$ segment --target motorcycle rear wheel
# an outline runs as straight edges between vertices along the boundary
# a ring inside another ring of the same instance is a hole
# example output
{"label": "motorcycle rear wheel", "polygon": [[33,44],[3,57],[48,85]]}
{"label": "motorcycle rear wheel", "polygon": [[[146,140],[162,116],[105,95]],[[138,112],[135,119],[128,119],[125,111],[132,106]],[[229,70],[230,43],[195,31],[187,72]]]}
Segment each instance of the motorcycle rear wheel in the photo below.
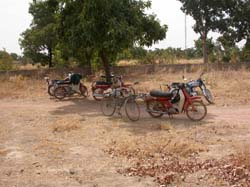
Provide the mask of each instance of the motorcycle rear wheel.
{"label": "motorcycle rear wheel", "polygon": [[100,88],[95,88],[97,89],[94,89],[92,94],[93,98],[97,101],[101,101],[103,99],[104,95],[103,96],[104,92],[104,89]]}
{"label": "motorcycle rear wheel", "polygon": [[149,101],[147,101],[147,111],[150,115],[151,116],[154,118],[158,118],[162,117],[164,113],[159,113],[162,112],[166,109],[165,108],[164,104],[161,103],[161,102],[153,100]]}
{"label": "motorcycle rear wheel", "polygon": [[66,89],[62,86],[57,87],[54,91],[54,94],[55,98],[59,99],[60,100],[64,99],[66,97],[67,93]]}
{"label": "motorcycle rear wheel", "polygon": [[84,98],[88,97],[88,91],[87,87],[81,84],[80,86],[80,90],[81,96],[86,97]]}
{"label": "motorcycle rear wheel", "polygon": [[186,114],[189,119],[193,121],[200,121],[204,119],[207,114],[207,108],[205,104],[201,101],[194,101],[190,104],[189,104],[186,110]]}

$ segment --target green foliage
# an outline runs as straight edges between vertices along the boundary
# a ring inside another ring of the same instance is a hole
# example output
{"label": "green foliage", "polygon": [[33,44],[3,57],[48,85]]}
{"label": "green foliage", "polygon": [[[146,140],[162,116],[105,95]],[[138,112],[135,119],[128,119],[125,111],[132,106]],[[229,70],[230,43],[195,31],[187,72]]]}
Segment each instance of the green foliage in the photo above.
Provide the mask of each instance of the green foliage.
{"label": "green foliage", "polygon": [[12,56],[5,51],[0,51],[0,70],[5,71],[12,70],[14,67],[13,63],[13,59]]}
{"label": "green foliage", "polygon": [[200,38],[202,39],[202,51],[204,59],[204,63],[208,63],[208,56],[209,52],[207,48],[207,42],[206,44],[208,32],[212,30],[215,30],[222,24],[221,21],[222,18],[225,17],[225,13],[222,8],[226,2],[227,1],[208,0],[210,1],[200,0],[178,0],[182,3],[182,7],[181,9],[188,15],[192,16],[195,21],[194,30],[195,32],[200,34]]}
{"label": "green foliage", "polygon": [[61,24],[62,37],[64,42],[68,44],[70,48],[77,52],[77,50],[84,51],[88,53],[90,57],[96,52],[102,61],[106,74],[110,74],[110,66],[115,60],[118,54],[124,50],[133,47],[135,43],[149,46],[158,41],[165,38],[165,34],[168,26],[161,26],[159,22],[154,15],[146,15],[144,10],[151,6],[150,1],[134,0],[87,0],[83,1],[77,0],[75,1],[63,1],[62,5]]}
{"label": "green foliage", "polygon": [[249,49],[246,45],[242,50],[240,54],[240,59],[241,61],[250,63],[250,47]]}
{"label": "green foliage", "polygon": [[117,55],[117,59],[116,59],[117,61],[122,60],[126,60],[141,59],[145,58],[145,57],[147,54],[148,53],[147,50],[142,47],[131,47],[133,48],[126,49],[121,52]]}
{"label": "green foliage", "polygon": [[33,17],[31,28],[24,31],[21,35],[20,44],[24,52],[24,56],[31,59],[35,62],[39,62],[45,65],[49,62],[49,65],[51,68],[52,64],[53,51],[58,42],[57,38],[58,38],[57,32],[58,16],[58,11],[59,5],[57,0],[44,0],[46,1],[38,0],[34,0],[30,5],[29,12]]}
{"label": "green foliage", "polygon": [[[219,27],[220,32],[225,36],[230,36],[234,41],[238,42],[245,39],[246,41],[250,41],[250,13],[249,15],[250,9],[250,1],[248,0],[227,0],[227,2],[224,7],[222,7],[225,12],[227,12],[228,16],[221,21],[225,23],[225,27]],[[246,44],[250,44],[250,42],[246,42]]]}
{"label": "green foliage", "polygon": [[184,50],[180,48],[172,48],[170,47],[166,49],[147,50],[141,47],[135,47],[133,48],[127,49],[118,55],[117,61],[122,60],[134,60],[132,59],[138,60],[139,65],[140,64],[144,64],[165,63],[171,64],[176,63],[177,60],[182,59],[192,59],[201,58],[202,56],[196,48],[191,48]]}

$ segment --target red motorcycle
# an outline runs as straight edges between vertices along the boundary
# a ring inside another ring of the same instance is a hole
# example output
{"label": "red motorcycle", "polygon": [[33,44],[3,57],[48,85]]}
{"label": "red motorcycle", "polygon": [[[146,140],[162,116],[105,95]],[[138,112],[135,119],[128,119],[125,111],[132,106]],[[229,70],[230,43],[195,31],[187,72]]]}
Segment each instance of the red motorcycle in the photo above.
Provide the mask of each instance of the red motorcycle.
{"label": "red motorcycle", "polygon": [[92,95],[95,100],[99,101],[103,99],[104,97],[104,93],[109,89],[120,87],[120,88],[124,88],[128,93],[135,94],[135,91],[131,84],[125,84],[123,81],[123,77],[121,76],[116,76],[112,75],[110,78],[111,81],[104,80],[106,79],[106,76],[101,76],[101,79],[92,83]]}
{"label": "red motorcycle", "polygon": [[152,117],[157,118],[161,117],[165,114],[169,115],[170,118],[173,118],[173,115],[177,114],[186,113],[187,117],[192,120],[195,121],[199,121],[205,118],[205,117],[207,113],[207,109],[206,107],[199,96],[190,96],[187,90],[187,85],[183,83],[174,83],[171,85],[171,89],[169,92],[165,92],[157,90],[154,90],[150,92],[150,96],[146,96],[145,100],[147,107],[147,111]]}

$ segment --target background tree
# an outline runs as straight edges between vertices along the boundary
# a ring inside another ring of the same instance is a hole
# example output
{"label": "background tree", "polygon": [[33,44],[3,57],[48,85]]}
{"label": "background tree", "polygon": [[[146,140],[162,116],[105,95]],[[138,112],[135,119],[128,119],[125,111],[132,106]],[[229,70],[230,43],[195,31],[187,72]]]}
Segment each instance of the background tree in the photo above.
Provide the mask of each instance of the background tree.
{"label": "background tree", "polygon": [[82,49],[94,49],[100,58],[104,67],[107,78],[110,74],[110,64],[116,59],[117,55],[125,49],[132,48],[135,44],[140,46],[145,45],[149,46],[156,42],[165,38],[167,26],[161,26],[155,15],[147,15],[144,11],[152,5],[149,1],[135,0],[79,0],[73,1],[65,1],[61,4],[63,8],[62,13],[61,26],[63,37],[70,39],[70,44],[73,49],[81,48]]}
{"label": "background tree", "polygon": [[182,11],[188,15],[190,15],[195,21],[196,22],[193,28],[195,32],[200,34],[200,37],[202,41],[204,63],[208,63],[208,55],[207,42],[207,38],[209,31],[217,29],[221,19],[225,17],[225,13],[222,8],[224,3],[223,1],[211,0],[179,0],[182,4]]}
{"label": "background tree", "polygon": [[53,51],[58,42],[57,38],[58,12],[59,4],[57,0],[34,0],[30,5],[29,12],[33,17],[33,19],[30,28],[25,31],[21,34],[20,44],[24,52],[24,56],[31,58],[35,62],[40,62],[43,64],[49,63],[49,67],[53,67]]}
{"label": "background tree", "polygon": [[0,50],[0,70],[5,70],[3,71],[12,70],[13,68],[13,59],[11,55],[7,52],[4,50]]}
{"label": "background tree", "polygon": [[223,34],[223,38],[225,38],[232,43],[236,43],[245,40],[245,45],[242,51],[243,60],[247,60],[250,61],[250,9],[250,1],[248,0],[228,0],[224,1],[226,2],[222,7],[225,13],[226,12],[228,16],[220,21],[222,22],[218,28],[218,30]]}
{"label": "background tree", "polygon": [[61,23],[59,31],[59,35],[60,41],[62,45],[61,46],[64,50],[64,57],[66,59],[70,57],[77,59],[80,63],[79,65],[87,65],[91,70],[91,61],[94,57],[93,56],[95,52],[91,40],[87,39],[87,36],[83,36],[82,23],[81,16],[85,2],[86,1],[79,0],[75,0],[77,1],[61,1],[60,7],[62,7],[62,9],[60,15],[60,23]]}

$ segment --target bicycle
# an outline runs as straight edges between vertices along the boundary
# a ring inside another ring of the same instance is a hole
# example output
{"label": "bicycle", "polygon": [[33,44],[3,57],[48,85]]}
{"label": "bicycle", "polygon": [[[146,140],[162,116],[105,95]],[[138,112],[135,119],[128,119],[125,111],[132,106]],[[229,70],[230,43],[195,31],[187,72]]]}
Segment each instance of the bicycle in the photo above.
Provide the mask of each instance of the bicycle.
{"label": "bicycle", "polygon": [[127,117],[132,121],[138,121],[140,116],[140,110],[139,105],[135,102],[134,101],[136,96],[134,95],[127,95],[129,96],[124,95],[124,91],[126,95],[126,89],[122,88],[117,88],[115,89],[114,89],[110,92],[105,94],[103,101],[102,99],[101,107],[102,113],[106,116],[113,116],[116,111],[119,115],[123,115],[121,113],[121,109],[124,105],[125,107],[125,112]]}

